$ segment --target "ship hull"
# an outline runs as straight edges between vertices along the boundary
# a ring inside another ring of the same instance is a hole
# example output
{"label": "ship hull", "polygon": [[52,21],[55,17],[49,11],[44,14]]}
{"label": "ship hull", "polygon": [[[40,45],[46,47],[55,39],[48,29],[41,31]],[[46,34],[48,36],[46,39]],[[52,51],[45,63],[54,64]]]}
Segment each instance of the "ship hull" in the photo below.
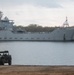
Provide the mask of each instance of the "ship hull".
{"label": "ship hull", "polygon": [[42,32],[38,33],[40,32],[35,33],[27,32],[23,33],[19,33],[6,30],[7,31],[4,30],[0,31],[0,41],[74,41],[74,28],[59,28],[51,32],[46,32],[48,33],[44,32]]}

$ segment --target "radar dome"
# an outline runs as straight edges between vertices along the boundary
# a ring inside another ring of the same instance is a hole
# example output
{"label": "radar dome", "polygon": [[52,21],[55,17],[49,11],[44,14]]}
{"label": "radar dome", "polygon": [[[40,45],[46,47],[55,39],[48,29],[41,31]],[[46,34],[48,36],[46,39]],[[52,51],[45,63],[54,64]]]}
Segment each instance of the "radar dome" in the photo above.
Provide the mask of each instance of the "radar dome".
{"label": "radar dome", "polygon": [[63,24],[63,27],[69,27],[69,25],[67,17],[66,16],[66,20]]}

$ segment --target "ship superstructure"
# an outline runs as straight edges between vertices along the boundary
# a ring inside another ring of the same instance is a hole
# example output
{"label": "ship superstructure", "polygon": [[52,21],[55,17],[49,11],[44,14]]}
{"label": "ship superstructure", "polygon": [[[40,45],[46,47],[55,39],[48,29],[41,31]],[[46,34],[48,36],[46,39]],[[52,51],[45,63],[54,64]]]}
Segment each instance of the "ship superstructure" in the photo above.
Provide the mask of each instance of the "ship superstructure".
{"label": "ship superstructure", "polygon": [[2,14],[3,15],[1,11],[0,13],[0,41],[74,41],[74,28],[73,27],[69,27],[69,25],[67,17],[66,16],[66,21],[64,22],[63,27],[58,28],[51,32],[46,32],[48,33],[44,32],[36,32],[34,33],[28,32],[21,30],[15,30],[14,32],[13,28],[13,24],[14,24],[13,20],[9,20],[6,16],[3,20],[2,18]]}

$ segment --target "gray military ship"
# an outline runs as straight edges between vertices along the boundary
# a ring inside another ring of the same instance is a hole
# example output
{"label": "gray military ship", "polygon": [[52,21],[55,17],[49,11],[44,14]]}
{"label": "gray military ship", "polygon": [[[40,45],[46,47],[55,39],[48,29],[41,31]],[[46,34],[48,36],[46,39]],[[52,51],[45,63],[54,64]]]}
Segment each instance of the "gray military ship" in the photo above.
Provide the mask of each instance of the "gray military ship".
{"label": "gray military ship", "polygon": [[0,10],[0,41],[74,41],[74,27],[69,27],[69,25],[67,17],[66,16],[66,21],[64,22],[63,27],[60,27],[51,32],[46,32],[48,33],[44,32],[36,32],[34,33],[28,32],[21,30],[15,30],[14,32],[13,28],[14,24],[13,20],[9,20],[6,16],[3,20],[2,18],[3,14]]}

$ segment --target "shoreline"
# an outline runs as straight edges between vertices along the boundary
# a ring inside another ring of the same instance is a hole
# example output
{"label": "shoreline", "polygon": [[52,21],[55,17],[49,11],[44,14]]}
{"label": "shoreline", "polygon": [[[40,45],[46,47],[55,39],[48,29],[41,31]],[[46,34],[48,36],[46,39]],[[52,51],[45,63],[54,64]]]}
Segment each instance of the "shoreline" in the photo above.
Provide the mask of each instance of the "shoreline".
{"label": "shoreline", "polygon": [[41,65],[13,65],[9,66],[7,65],[3,65],[5,66],[0,66],[0,75],[74,75],[74,66],[70,65],[72,66],[68,66],[66,65],[64,66],[65,65],[60,65],[56,66],[58,65],[53,66]]}

